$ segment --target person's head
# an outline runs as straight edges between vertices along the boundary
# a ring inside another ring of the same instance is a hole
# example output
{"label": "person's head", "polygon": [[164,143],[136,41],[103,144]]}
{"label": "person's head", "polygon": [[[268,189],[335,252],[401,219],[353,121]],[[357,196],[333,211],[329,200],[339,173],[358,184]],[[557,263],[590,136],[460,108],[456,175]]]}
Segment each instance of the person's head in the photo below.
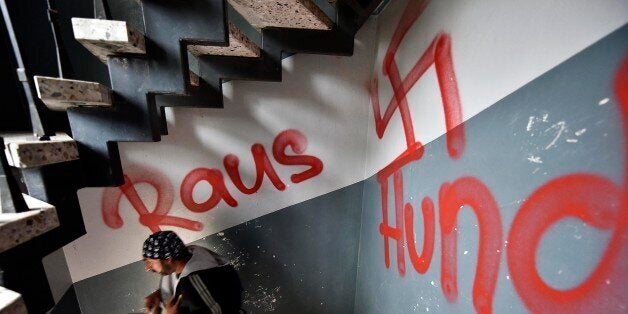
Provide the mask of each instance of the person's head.
{"label": "person's head", "polygon": [[180,271],[182,265],[184,266],[190,257],[190,253],[181,239],[173,231],[158,231],[147,238],[143,245],[143,259],[145,263],[145,267],[146,271],[150,271],[158,273],[162,275],[169,275],[178,270]]}

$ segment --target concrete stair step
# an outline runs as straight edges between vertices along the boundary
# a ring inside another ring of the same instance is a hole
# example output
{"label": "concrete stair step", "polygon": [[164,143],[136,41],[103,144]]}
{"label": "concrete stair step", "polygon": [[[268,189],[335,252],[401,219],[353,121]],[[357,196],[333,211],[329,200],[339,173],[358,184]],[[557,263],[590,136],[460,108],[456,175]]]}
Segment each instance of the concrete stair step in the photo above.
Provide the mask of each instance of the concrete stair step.
{"label": "concrete stair step", "polygon": [[196,73],[191,70],[189,71],[190,81],[190,85],[195,87],[199,87],[200,85],[200,77]]}
{"label": "concrete stair step", "polygon": [[27,310],[26,306],[20,294],[16,292],[10,290],[0,286],[0,314],[26,314]]}
{"label": "concrete stair step", "polygon": [[72,25],[75,39],[99,59],[106,64],[108,56],[123,54],[145,54],[146,52],[144,35],[140,32],[131,27],[124,21],[118,21],[97,19],[77,18],[72,18]]}
{"label": "concrete stair step", "polygon": [[5,145],[5,153],[9,165],[18,168],[30,168],[74,160],[79,158],[78,148],[76,142],[66,134],[60,133],[46,141],[41,141],[33,138],[32,134],[16,133],[11,134],[1,134],[4,139]]}
{"label": "concrete stair step", "polygon": [[93,82],[56,78],[40,76],[35,76],[34,79],[38,96],[49,109],[59,111],[64,111],[71,107],[86,106],[91,106],[108,107],[112,105],[111,92],[109,88],[99,83]]}
{"label": "concrete stair step", "polygon": [[188,49],[194,56],[211,55],[232,56],[249,57],[255,58],[260,56],[260,48],[252,41],[238,28],[232,23],[230,21],[228,25],[229,29],[229,46],[223,47],[225,46],[195,45],[188,46]]}
{"label": "concrete stair step", "polygon": [[228,0],[229,4],[253,26],[258,29],[269,27],[308,29],[328,30],[333,27],[333,23],[317,5],[311,0]]}
{"label": "concrete stair step", "polygon": [[5,251],[47,232],[59,226],[59,222],[56,210],[54,206],[24,194],[22,194],[29,209],[28,211],[19,213],[0,213],[0,253]]}

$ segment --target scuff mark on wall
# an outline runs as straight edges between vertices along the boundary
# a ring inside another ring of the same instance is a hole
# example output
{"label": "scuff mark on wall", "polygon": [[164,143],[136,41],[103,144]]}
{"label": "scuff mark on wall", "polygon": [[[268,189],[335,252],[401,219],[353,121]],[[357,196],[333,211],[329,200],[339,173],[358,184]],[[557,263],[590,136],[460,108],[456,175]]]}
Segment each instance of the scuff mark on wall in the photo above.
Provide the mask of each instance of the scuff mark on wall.
{"label": "scuff mark on wall", "polygon": [[539,156],[535,156],[531,155],[527,157],[527,160],[533,163],[537,163],[539,164],[543,163],[543,162]]}
{"label": "scuff mark on wall", "polygon": [[259,286],[252,292],[246,292],[243,299],[243,304],[248,307],[252,307],[260,310],[266,312],[271,312],[276,310],[276,304],[282,297],[280,293],[281,287],[279,286],[272,288],[268,288],[263,286]]}

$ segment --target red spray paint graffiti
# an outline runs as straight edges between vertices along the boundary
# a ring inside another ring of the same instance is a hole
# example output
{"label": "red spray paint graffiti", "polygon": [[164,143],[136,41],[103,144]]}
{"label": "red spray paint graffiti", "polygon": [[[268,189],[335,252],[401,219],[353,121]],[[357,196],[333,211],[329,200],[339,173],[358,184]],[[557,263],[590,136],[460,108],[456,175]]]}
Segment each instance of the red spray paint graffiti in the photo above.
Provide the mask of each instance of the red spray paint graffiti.
{"label": "red spray paint graffiti", "polygon": [[[380,109],[377,78],[373,79],[370,89],[377,135],[382,138],[393,114],[398,109],[401,116],[407,147],[395,160],[378,172],[377,177],[381,187],[382,213],[383,220],[379,229],[384,238],[384,255],[386,268],[390,266],[389,247],[389,237],[397,241],[397,264],[400,275],[405,275],[404,240],[404,217],[406,228],[411,228],[412,224],[413,210],[410,204],[405,204],[405,213],[403,207],[403,181],[401,170],[406,164],[421,159],[424,150],[422,144],[415,140],[415,134],[407,99],[407,94],[433,63],[435,68],[444,108],[448,154],[454,159],[460,158],[465,151],[465,134],[462,122],[462,110],[453,63],[451,51],[451,37],[445,33],[439,33],[402,81],[395,58],[398,49],[408,31],[426,8],[430,1],[410,1],[407,6],[394,33],[383,63],[383,73],[388,76],[394,94],[382,118]],[[480,312],[490,312],[498,273],[496,267],[500,262],[500,247],[502,239],[502,229],[498,209],[489,189],[479,180],[471,177],[459,179],[451,185],[445,184],[441,187],[439,202],[441,214],[440,218],[442,233],[442,287],[447,300],[454,302],[458,297],[456,274],[456,250],[457,236],[453,231],[456,224],[458,211],[461,205],[470,205],[478,217],[480,228],[480,254],[476,276],[474,280],[473,301],[475,308]],[[408,248],[414,268],[420,273],[425,273],[429,269],[434,245],[434,222],[433,206],[430,199],[426,198],[422,204],[425,229],[422,255],[418,258],[414,244],[413,229],[406,229],[405,233],[409,243]],[[396,227],[391,227],[388,223],[388,178],[393,174]],[[475,194],[466,194],[466,191],[475,191]]]}
{"label": "red spray paint graffiti", "polygon": [[[198,231],[202,230],[203,226],[200,222],[167,215],[171,209],[174,199],[174,189],[169,180],[157,170],[138,166],[134,166],[125,172],[125,183],[118,188],[105,188],[102,197],[102,212],[103,220],[108,227],[116,229],[122,227],[123,221],[119,213],[119,205],[123,194],[127,198],[140,217],[140,223],[147,227],[153,232],[159,231],[161,226],[173,226]],[[179,190],[182,203],[192,212],[206,212],[217,206],[222,200],[231,207],[237,207],[238,203],[226,186],[224,177],[221,170],[201,167],[190,171],[184,178]],[[290,166],[310,166],[307,170],[291,175],[291,182],[299,183],[319,175],[323,170],[323,163],[319,158],[304,154],[307,147],[307,138],[299,130],[289,129],[278,134],[273,143],[273,156],[279,164]],[[262,144],[257,143],[252,145],[251,150],[256,170],[256,178],[252,187],[248,188],[242,180],[239,169],[239,158],[233,154],[228,154],[224,159],[224,166],[229,178],[236,188],[244,194],[254,194],[260,189],[265,173],[277,190],[283,191],[286,187],[271,163]],[[150,184],[157,192],[157,203],[154,210],[150,213],[134,186],[141,183]],[[209,183],[212,188],[211,194],[207,200],[201,203],[197,203],[192,196],[196,185],[203,181]],[[295,155],[286,155],[286,147],[291,147]]]}
{"label": "red spray paint graffiti", "polygon": [[[557,178],[537,189],[523,205],[513,221],[508,238],[507,264],[516,290],[527,307],[534,312],[617,312],[628,302],[621,290],[622,282],[628,281],[628,268],[621,265],[628,257],[628,167],[624,171],[624,188],[619,187],[606,178],[584,173],[578,173]],[[395,111],[399,108],[407,149],[377,173],[381,194],[382,222],[378,229],[384,240],[384,260],[386,268],[390,267],[389,239],[396,241],[397,268],[400,275],[404,276],[406,272],[404,252],[406,243],[414,269],[421,275],[429,270],[434,246],[434,205],[429,197],[424,198],[422,204],[424,231],[422,254],[418,255],[414,244],[413,207],[410,203],[403,204],[404,193],[402,167],[423,157],[424,147],[415,137],[408,101],[406,96],[431,65],[434,64],[445,112],[447,149],[451,159],[459,159],[465,151],[465,134],[460,101],[451,53],[451,37],[445,33],[439,33],[402,81],[395,56],[406,34],[428,5],[430,1],[409,1],[391,40],[383,62],[383,74],[388,76],[394,94],[382,116],[380,109],[377,76],[372,81],[369,88],[373,109],[377,136],[382,138]],[[462,205],[469,205],[478,219],[480,241],[476,273],[473,283],[473,303],[477,312],[490,314],[501,258],[501,244],[504,237],[499,208],[489,188],[477,178],[467,176],[441,186],[439,197],[439,216],[441,231],[441,277],[443,293],[448,302],[456,302],[458,296],[457,281],[457,215]],[[578,286],[565,290],[557,290],[546,284],[538,273],[536,266],[536,251],[545,232],[558,221],[567,217],[575,217],[595,228],[612,232],[611,240],[595,270]],[[623,119],[624,139],[628,138],[628,58],[619,70],[614,83]],[[395,227],[389,225],[388,208],[388,179],[393,176]],[[628,145],[625,145],[625,156],[628,156]]]}
{"label": "red spray paint graffiti", "polygon": [[419,256],[416,252],[414,235],[413,214],[412,204],[406,203],[404,209],[404,216],[406,236],[408,243],[408,248],[411,261],[414,268],[418,273],[422,274],[426,273],[431,262],[434,247],[435,227],[434,205],[432,201],[429,197],[425,197],[422,202],[422,211],[424,223],[424,232],[422,252]]}
{"label": "red spray paint graffiti", "polygon": [[[508,264],[515,288],[528,308],[535,312],[582,313],[613,313],[625,312],[628,301],[625,291],[625,284],[628,280],[628,268],[625,263],[628,258],[628,165],[628,145],[624,145],[624,177],[623,188],[606,178],[591,174],[577,173],[560,177],[550,181],[536,190],[521,207],[513,222],[509,236]],[[555,289],[547,284],[540,276],[536,267],[536,251],[544,234],[548,230],[558,221],[568,217],[580,219],[589,226],[610,232],[611,237],[597,266],[584,281],[575,287],[564,290]],[[622,118],[624,141],[628,139],[628,58],[624,58],[614,80],[614,88],[619,104],[620,113]]]}
{"label": "red spray paint graffiti", "polygon": [[463,177],[450,184],[445,182],[441,187],[439,195],[441,237],[442,244],[441,251],[441,282],[443,291],[448,301],[453,302],[457,300],[458,293],[457,284],[457,240],[458,236],[456,230],[458,213],[462,206],[467,205],[471,207],[477,217],[480,235],[478,252],[479,256],[477,263],[475,280],[473,286],[473,303],[477,311],[483,313],[491,313],[493,294],[495,290],[501,254],[501,247],[503,235],[499,210],[498,206],[492,195],[491,191],[478,179],[471,177]]}
{"label": "red spray paint graffiti", "polygon": [[[313,156],[303,155],[308,145],[307,139],[303,134],[296,130],[290,129],[282,132],[278,135],[273,143],[273,156],[280,164],[290,166],[309,166],[310,168],[302,172],[291,175],[291,181],[294,183],[299,183],[314,177],[321,173],[323,169],[323,164],[321,160]],[[287,155],[285,151],[288,146],[298,155]]]}
{"label": "red spray paint graffiti", "polygon": [[[225,201],[229,206],[234,207],[238,206],[238,204],[226,187],[222,173],[218,169],[200,168],[196,168],[186,175],[181,185],[180,191],[182,203],[189,209],[194,212],[205,212],[210,210],[217,206],[221,199]],[[206,181],[211,185],[212,189],[211,195],[209,199],[202,203],[196,203],[193,198],[193,191],[196,185],[201,181]]]}
{"label": "red spray paint graffiti", "polygon": [[[534,192],[523,205],[517,214],[510,231],[509,237],[508,264],[515,288],[528,308],[536,312],[583,313],[604,312],[608,313],[621,310],[615,306],[604,306],[617,303],[607,298],[621,298],[621,286],[625,284],[627,267],[620,265],[628,259],[626,223],[626,208],[622,209],[622,188],[605,178],[587,174],[573,174],[550,181]],[[555,223],[567,217],[574,217],[597,229],[610,231],[613,235],[599,263],[593,272],[579,286],[564,290],[556,289],[545,283],[538,273],[536,266],[537,249],[545,232]],[[620,281],[613,285],[611,281]]]}
{"label": "red spray paint graffiti", "polygon": [[[123,194],[127,198],[139,215],[139,220],[141,224],[147,227],[153,232],[159,231],[161,226],[174,226],[197,231],[202,230],[203,225],[199,222],[177,217],[167,215],[171,209],[174,199],[174,194],[172,185],[168,179],[158,171],[144,167],[138,166],[134,166],[124,176],[124,184],[118,188],[106,188],[103,193],[101,206],[103,220],[108,227],[115,229],[122,227],[123,221],[119,213],[119,205]],[[136,190],[135,185],[145,183],[150,185],[157,191],[157,202],[154,210],[150,212]]]}
{"label": "red spray paint graffiti", "polygon": [[231,180],[238,189],[245,194],[252,194],[258,191],[262,184],[264,173],[266,174],[277,190],[283,191],[286,187],[277,174],[272,165],[262,144],[254,144],[251,149],[256,169],[256,179],[253,187],[247,188],[243,182],[238,169],[239,163],[239,158],[231,153],[224,158],[224,166]]}

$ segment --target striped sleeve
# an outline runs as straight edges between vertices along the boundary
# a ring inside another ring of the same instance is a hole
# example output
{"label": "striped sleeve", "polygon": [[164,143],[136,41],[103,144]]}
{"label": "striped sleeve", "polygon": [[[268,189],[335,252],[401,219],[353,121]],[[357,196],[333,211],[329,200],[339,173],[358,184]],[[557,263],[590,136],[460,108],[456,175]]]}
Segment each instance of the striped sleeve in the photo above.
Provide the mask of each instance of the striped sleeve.
{"label": "striped sleeve", "polygon": [[198,275],[194,274],[194,275],[189,276],[190,281],[192,285],[199,295],[203,301],[211,311],[211,313],[216,314],[222,314],[220,305],[216,302],[209,291],[206,286]]}

